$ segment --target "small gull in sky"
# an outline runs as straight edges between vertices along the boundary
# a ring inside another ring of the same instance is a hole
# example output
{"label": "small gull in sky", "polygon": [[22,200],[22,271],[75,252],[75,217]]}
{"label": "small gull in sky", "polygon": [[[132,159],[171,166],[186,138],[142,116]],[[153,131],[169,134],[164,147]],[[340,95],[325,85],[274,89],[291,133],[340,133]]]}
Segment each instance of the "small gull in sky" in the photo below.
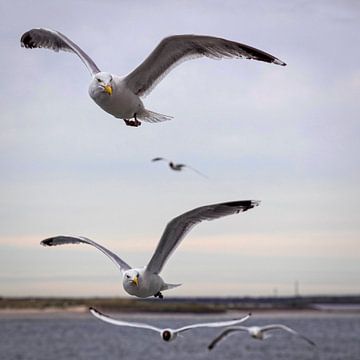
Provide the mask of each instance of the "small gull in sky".
{"label": "small gull in sky", "polygon": [[175,163],[172,161],[165,158],[159,157],[157,157],[152,159],[152,162],[162,161],[166,161],[171,169],[175,171],[181,171],[185,168],[188,168],[192,170],[201,176],[207,178],[207,176],[202,173],[194,168],[188,165],[179,163]]}
{"label": "small gull in sky", "polygon": [[290,333],[301,338],[311,345],[316,347],[316,344],[311,340],[292,329],[284,325],[280,324],[271,324],[273,325],[268,325],[260,327],[258,326],[252,326],[248,327],[242,326],[238,326],[230,327],[226,329],[219,335],[209,344],[208,349],[211,350],[222,340],[228,336],[235,333],[235,332],[239,332],[243,331],[248,333],[251,337],[255,339],[262,340],[271,337],[271,334],[268,334],[269,331],[278,330],[282,330]]}
{"label": "small gull in sky", "polygon": [[[128,126],[140,126],[140,121],[153,122],[159,122],[171,119],[173,117],[146,110],[140,98],[149,93],[166,75],[174,66],[183,61],[204,56],[212,59],[227,58],[243,58],[257,60],[284,66],[286,64],[272,55],[247,45],[217,37],[197,35],[177,35],[164,38],[145,60],[135,69],[126,76],[120,76],[107,72],[101,71],[94,62],[81,48],[60,32],[50,29],[39,28],[30,30],[24,33],[21,38],[21,46],[28,48],[47,48],[57,52],[61,50],[75,53],[85,65],[93,78],[89,87],[89,96],[104,110],[117,118],[123,119]],[[117,44],[109,49],[109,55],[121,50],[121,45]]]}
{"label": "small gull in sky", "polygon": [[172,341],[176,339],[177,335],[181,333],[192,329],[199,328],[213,328],[224,327],[238,324],[243,322],[247,320],[251,315],[251,313],[239,319],[233,320],[223,321],[204,323],[200,323],[184,326],[180,328],[175,329],[167,328],[160,328],[150,325],[142,323],[133,322],[129,322],[116,319],[104,314],[93,308],[88,309],[94,316],[103,321],[111,324],[123,327],[129,327],[138,328],[155,331],[160,334],[161,338],[166,342]]}
{"label": "small gull in sky", "polygon": [[[162,298],[163,296],[161,292],[181,285],[179,284],[167,284],[159,275],[168,258],[192,227],[204,220],[211,220],[246,211],[254,207],[259,205],[259,201],[245,200],[239,201],[221,203],[199,207],[185,213],[173,219],[168,223],[158,244],[156,249],[147,266],[140,268],[131,268],[128,264],[115,254],[93,241],[87,238],[79,236],[58,236],[46,239],[40,242],[44,246],[52,246],[68,244],[87,244],[93,246],[102,252],[112,260],[121,272],[123,277],[123,288],[128,294],[143,298],[151,296]],[[200,277],[194,273],[194,276]],[[216,263],[216,258],[213,262]]]}

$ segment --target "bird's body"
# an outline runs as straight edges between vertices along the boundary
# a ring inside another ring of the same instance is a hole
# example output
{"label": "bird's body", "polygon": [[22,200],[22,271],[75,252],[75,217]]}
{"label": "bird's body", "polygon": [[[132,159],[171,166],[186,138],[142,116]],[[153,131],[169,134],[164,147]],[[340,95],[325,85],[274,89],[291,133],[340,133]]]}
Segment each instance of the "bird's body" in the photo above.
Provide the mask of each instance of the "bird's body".
{"label": "bird's body", "polygon": [[60,50],[74,53],[78,56],[88,69],[92,76],[92,80],[89,87],[89,93],[92,99],[104,110],[115,117],[123,119],[128,126],[140,126],[140,121],[153,122],[169,121],[172,117],[146,110],[140,98],[149,93],[156,85],[174,66],[183,61],[199,57],[220,58],[244,58],[257,60],[284,66],[284,62],[267,53],[244,44],[216,37],[199,35],[177,35],[164,38],[146,59],[128,75],[121,77],[115,74],[101,71],[94,62],[82,49],[63,34],[55,30],[39,28],[26,31],[21,38],[21,46],[28,48],[47,48],[58,52]]}
{"label": "bird's body", "polygon": [[115,319],[109,316],[104,314],[93,308],[89,308],[91,314],[97,318],[107,323],[118,326],[123,327],[129,327],[154,331],[160,334],[162,340],[166,342],[172,341],[176,339],[178,334],[182,333],[189,330],[197,328],[217,328],[222,327],[229,326],[241,323],[247,320],[251,315],[251,313],[239,319],[233,320],[221,321],[206,323],[201,323],[193,324],[181,327],[176,329],[168,328],[160,328],[150,325],[143,323],[131,322]]}
{"label": "bird's body", "polygon": [[176,171],[180,171],[186,166],[183,164],[179,164],[173,163],[171,160],[169,163],[169,167],[173,170]]}
{"label": "bird's body", "polygon": [[[141,298],[146,298],[157,294],[168,289],[168,286],[161,277],[160,275],[149,272],[146,268],[132,269],[124,273],[123,280],[123,286],[126,292],[131,295]],[[134,284],[133,279],[132,273],[136,273],[139,274],[139,279],[141,279],[141,286]],[[126,278],[128,274],[131,278]]]}
{"label": "bird's body", "polygon": [[262,340],[263,340],[265,336],[265,332],[261,330],[261,328],[257,326],[250,326],[252,327],[248,327],[248,331],[250,336],[255,339]]}
{"label": "bird's body", "polygon": [[[123,79],[116,75],[105,73],[99,73],[93,79],[89,87],[89,96],[105,111],[117,118],[124,119],[132,119],[136,115],[140,119],[146,111],[140,98],[131,91],[129,89]],[[103,75],[111,76],[112,80],[112,94],[110,95],[103,91],[103,87],[99,83],[98,79],[104,76]]]}
{"label": "bird's body", "polygon": [[207,178],[208,177],[196,169],[188,165],[180,163],[176,163],[172,161],[162,157],[157,157],[152,159],[152,162],[163,161],[167,162],[171,170],[172,169],[174,171],[179,172],[183,170],[184,168],[188,168],[195,172],[201,176],[205,178]]}
{"label": "bird's body", "polygon": [[245,200],[239,201],[215,204],[200,207],[187,212],[171,220],[166,227],[154,253],[149,262],[144,268],[133,268],[115,254],[101,245],[90,239],[79,236],[58,236],[46,239],[40,243],[44,246],[52,246],[70,244],[87,244],[96,248],[110,258],[118,268],[122,274],[122,281],[124,290],[129,294],[137,297],[144,298],[151,296],[162,298],[163,297],[161,292],[181,285],[178,284],[169,284],[165,282],[159,274],[170,255],[174,251],[186,234],[196,224],[204,220],[210,220],[237,213],[246,211],[258,205],[258,201]]}
{"label": "bird's body", "polygon": [[285,331],[302,339],[312,346],[316,346],[313,341],[287,326],[280,324],[270,324],[272,325],[258,326],[251,326],[247,327],[243,326],[237,326],[229,327],[225,329],[209,344],[208,349],[211,350],[221,341],[225,338],[237,332],[246,332],[254,339],[259,340],[263,340],[271,337],[270,331],[279,330]]}

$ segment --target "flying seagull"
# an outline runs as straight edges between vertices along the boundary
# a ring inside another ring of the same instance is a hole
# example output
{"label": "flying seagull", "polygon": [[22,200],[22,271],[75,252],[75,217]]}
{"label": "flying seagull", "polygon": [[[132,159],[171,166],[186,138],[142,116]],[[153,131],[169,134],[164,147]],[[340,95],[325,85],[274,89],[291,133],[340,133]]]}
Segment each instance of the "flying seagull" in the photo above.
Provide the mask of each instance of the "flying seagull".
{"label": "flying seagull", "polygon": [[175,171],[181,171],[185,168],[188,168],[192,170],[201,176],[207,178],[207,176],[202,173],[194,168],[188,165],[179,163],[175,163],[170,160],[161,157],[157,157],[152,159],[152,162],[162,161],[166,161],[171,169]]}
{"label": "flying seagull", "polygon": [[206,323],[200,323],[189,325],[179,328],[175,329],[167,328],[162,329],[154,326],[142,323],[133,322],[129,322],[115,319],[102,313],[95,309],[90,307],[89,309],[92,315],[101,320],[108,323],[119,326],[125,327],[129,327],[138,328],[155,331],[155,332],[159,333],[161,337],[165,342],[169,342],[175,340],[178,334],[192,329],[199,328],[213,328],[224,327],[238,324],[243,322],[249,318],[252,314],[249,314],[239,319],[227,321],[223,321]]}
{"label": "flying seagull", "polygon": [[123,119],[128,126],[140,126],[140,121],[153,122],[159,122],[171,119],[173,117],[146,110],[140,98],[149,93],[167,74],[174,66],[183,61],[203,56],[214,59],[227,58],[243,58],[257,60],[284,66],[284,62],[267,53],[247,45],[224,39],[210,36],[194,35],[177,35],[164,38],[146,59],[134,70],[125,76],[120,76],[107,72],[101,71],[94,62],[81,48],[60,32],[50,29],[39,28],[30,30],[24,33],[21,38],[21,46],[28,48],[47,48],[57,52],[60,50],[75,53],[85,65],[93,78],[89,87],[89,93],[92,99],[104,110],[117,118]]}
{"label": "flying seagull", "polygon": [[212,350],[215,346],[219,342],[226,337],[235,332],[242,331],[248,332],[251,337],[255,339],[262,340],[272,336],[266,332],[277,330],[282,330],[290,333],[301,338],[311,345],[316,347],[316,344],[311,340],[292,329],[284,325],[280,324],[271,324],[273,325],[268,325],[260,327],[258,326],[244,327],[246,326],[238,326],[230,327],[226,329],[211,342],[208,347],[209,350]]}
{"label": "flying seagull", "polygon": [[40,242],[42,246],[52,246],[68,244],[87,244],[93,246],[102,252],[112,260],[121,272],[123,277],[123,288],[128,294],[143,298],[151,296],[162,298],[163,296],[161,292],[181,285],[179,284],[167,284],[159,275],[168,258],[192,227],[204,220],[211,220],[249,210],[258,205],[259,201],[244,200],[240,201],[222,203],[205,206],[200,207],[187,212],[173,219],[168,223],[158,244],[156,249],[147,266],[140,268],[131,268],[128,264],[115,254],[93,241],[87,238],[79,236],[58,236],[46,239]]}

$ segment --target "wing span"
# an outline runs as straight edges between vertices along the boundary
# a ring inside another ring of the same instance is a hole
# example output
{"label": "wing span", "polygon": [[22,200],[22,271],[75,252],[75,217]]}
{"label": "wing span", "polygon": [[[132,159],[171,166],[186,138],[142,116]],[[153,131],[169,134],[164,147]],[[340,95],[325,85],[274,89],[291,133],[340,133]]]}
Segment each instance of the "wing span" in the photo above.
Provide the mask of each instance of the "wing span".
{"label": "wing span", "polygon": [[236,325],[241,323],[247,320],[251,315],[251,313],[249,313],[249,314],[239,319],[227,321],[214,322],[206,323],[202,323],[185,326],[175,330],[175,332],[179,333],[182,332],[192,329],[199,328],[214,328],[230,326]]}
{"label": "wing span", "polygon": [[300,338],[301,338],[311,345],[313,346],[317,346],[316,345],[313,341],[301,334],[289,327],[281,324],[273,324],[271,325],[264,326],[260,329],[264,332],[274,330],[283,330],[288,332]]}
{"label": "wing span", "polygon": [[121,272],[123,272],[131,268],[130,266],[114,253],[95,242],[87,238],[78,236],[67,236],[62,235],[42,240],[40,244],[44,246],[53,246],[69,244],[79,244],[84,243],[93,246],[99,250],[111,259],[117,266]]}
{"label": "wing span", "polygon": [[125,80],[128,86],[133,92],[139,96],[147,95],[157,84],[164,77],[180,62],[199,57],[206,57],[215,59],[226,58],[241,58],[252,59],[285,66],[285,63],[273,56],[263,51],[247,45],[217,37],[197,35],[175,35],[163,39],[142,64],[126,76]]}
{"label": "wing span", "polygon": [[212,220],[233,214],[246,211],[254,207],[259,205],[260,201],[246,200],[238,201],[222,203],[205,206],[200,207],[187,212],[171,220],[166,227],[154,253],[147,266],[148,271],[158,274],[161,270],[170,255],[180,243],[186,234],[190,231],[192,227],[204,220]]}
{"label": "wing span", "polygon": [[248,328],[243,326],[234,326],[236,327],[231,327],[227,328],[221,332],[218,336],[214,338],[208,346],[208,349],[211,350],[215,347],[215,345],[223,339],[227,337],[235,332],[240,331],[248,331]]}
{"label": "wing span", "polygon": [[129,322],[115,319],[109,316],[102,313],[94,308],[90,307],[89,309],[92,315],[101,320],[105,322],[109,323],[113,325],[120,326],[138,328],[152,330],[161,333],[162,331],[163,330],[147,324],[134,322]]}
{"label": "wing span", "polygon": [[57,52],[60,50],[65,51],[71,52],[77,55],[85,65],[91,74],[94,75],[100,71],[94,62],[81,48],[60,32],[50,29],[45,29],[41,28],[39,29],[33,29],[26,32],[22,35],[21,40],[21,46],[27,48],[45,48],[53,50]]}

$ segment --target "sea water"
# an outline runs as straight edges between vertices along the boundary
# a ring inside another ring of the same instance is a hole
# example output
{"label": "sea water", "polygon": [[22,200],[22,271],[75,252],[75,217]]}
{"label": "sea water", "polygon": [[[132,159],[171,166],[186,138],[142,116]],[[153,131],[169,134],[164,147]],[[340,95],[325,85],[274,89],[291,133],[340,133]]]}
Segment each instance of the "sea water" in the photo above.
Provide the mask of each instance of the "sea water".
{"label": "sea water", "polygon": [[[220,329],[198,329],[185,332],[173,342],[165,343],[157,333],[147,330],[123,328],[104,323],[86,313],[30,313],[0,314],[0,360],[115,360],[165,359],[169,360],[204,359],[211,359],[288,360],[360,360],[360,313],[345,314],[316,312],[308,313],[258,313],[254,312],[252,318],[243,325],[263,325],[273,323],[280,323],[291,327],[315,341],[318,348],[313,348],[301,339],[279,331],[270,338],[263,341],[251,339],[246,333],[235,333],[221,342],[211,352],[207,348],[209,342],[219,333]],[[224,318],[230,319],[244,315],[242,312],[223,315],[143,314],[111,314],[119,319],[145,322],[161,327],[170,327],[174,328],[197,322],[217,321]]]}

